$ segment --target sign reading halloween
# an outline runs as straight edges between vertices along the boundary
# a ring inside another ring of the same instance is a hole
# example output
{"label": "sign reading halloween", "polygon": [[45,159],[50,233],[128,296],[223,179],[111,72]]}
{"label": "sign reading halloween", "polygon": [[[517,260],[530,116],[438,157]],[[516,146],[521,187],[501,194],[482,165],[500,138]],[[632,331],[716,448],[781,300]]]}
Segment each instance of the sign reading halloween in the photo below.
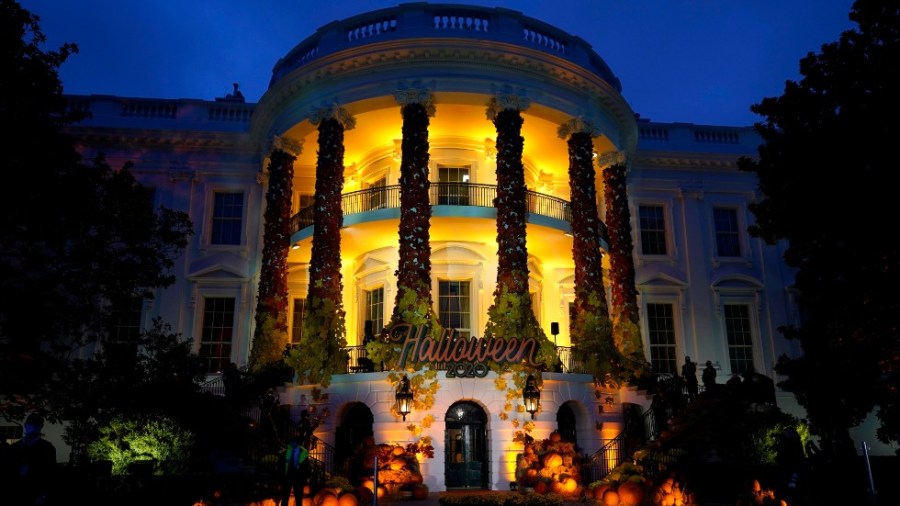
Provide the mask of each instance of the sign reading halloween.
{"label": "sign reading halloween", "polygon": [[422,362],[434,364],[447,371],[447,377],[485,377],[489,369],[487,362],[492,361],[496,363],[520,363],[524,361],[531,366],[540,366],[534,359],[540,343],[534,338],[505,338],[461,337],[456,335],[455,329],[444,329],[438,340],[428,335],[428,327],[403,323],[393,326],[388,333],[392,341],[402,344],[398,368],[403,369],[408,361],[413,363]]}

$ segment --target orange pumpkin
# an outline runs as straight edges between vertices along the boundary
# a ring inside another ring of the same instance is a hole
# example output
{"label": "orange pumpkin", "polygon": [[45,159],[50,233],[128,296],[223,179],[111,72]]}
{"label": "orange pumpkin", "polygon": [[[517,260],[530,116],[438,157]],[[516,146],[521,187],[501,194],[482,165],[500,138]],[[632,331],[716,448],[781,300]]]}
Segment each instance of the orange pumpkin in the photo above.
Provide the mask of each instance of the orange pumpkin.
{"label": "orange pumpkin", "polygon": [[412,489],[412,497],[415,499],[422,500],[428,498],[429,490],[427,486],[418,486]]}
{"label": "orange pumpkin", "polygon": [[563,458],[557,453],[549,453],[544,456],[543,461],[543,466],[549,469],[553,469],[563,464]]}
{"label": "orange pumpkin", "polygon": [[578,485],[577,481],[570,477],[568,477],[563,480],[559,482],[558,493],[565,496],[570,496],[575,495],[578,491]]}
{"label": "orange pumpkin", "polygon": [[620,499],[617,491],[612,488],[608,488],[603,494],[602,504],[605,506],[618,506],[620,503]]}
{"label": "orange pumpkin", "polygon": [[357,497],[354,493],[350,492],[346,492],[341,495],[338,500],[338,506],[359,506],[359,502]]}
{"label": "orange pumpkin", "polygon": [[549,438],[550,442],[555,443],[561,441],[561,435],[558,431],[554,431],[550,433]]}
{"label": "orange pumpkin", "polygon": [[313,500],[312,497],[303,497],[301,500],[301,506],[314,506]]}
{"label": "orange pumpkin", "polygon": [[620,484],[617,490],[621,504],[629,506],[636,506],[640,504],[645,495],[643,486],[639,483],[632,481],[625,481],[624,483]]}
{"label": "orange pumpkin", "polygon": [[373,501],[373,490],[361,485],[355,489],[355,493],[357,497],[360,504],[371,504]]}
{"label": "orange pumpkin", "polygon": [[338,497],[332,493],[327,493],[329,494],[324,495],[321,502],[318,506],[340,506]]}
{"label": "orange pumpkin", "polygon": [[540,494],[542,495],[547,493],[548,491],[548,486],[546,482],[544,481],[537,481],[534,486],[533,488],[535,493]]}
{"label": "orange pumpkin", "polygon": [[405,454],[406,452],[405,448],[402,448],[404,447],[397,445],[399,446],[394,446],[392,450],[392,454],[395,456],[400,456]]}
{"label": "orange pumpkin", "polygon": [[593,489],[593,497],[595,501],[602,504],[604,494],[611,486],[607,484],[603,484]]}

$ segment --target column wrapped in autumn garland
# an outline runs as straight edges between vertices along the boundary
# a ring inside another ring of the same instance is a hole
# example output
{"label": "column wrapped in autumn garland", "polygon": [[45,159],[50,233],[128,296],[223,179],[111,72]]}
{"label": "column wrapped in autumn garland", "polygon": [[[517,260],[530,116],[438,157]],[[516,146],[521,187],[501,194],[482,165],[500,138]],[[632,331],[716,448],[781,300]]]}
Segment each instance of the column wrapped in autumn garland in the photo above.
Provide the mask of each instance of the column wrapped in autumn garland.
{"label": "column wrapped in autumn garland", "polygon": [[318,126],[318,151],[313,216],[313,243],[309,271],[309,288],[305,309],[305,318],[303,324],[303,339],[288,357],[288,363],[297,371],[299,384],[319,384],[329,386],[332,375],[345,369],[349,357],[343,349],[346,345],[345,315],[342,304],[341,243],[340,231],[343,223],[341,200],[344,177],[344,130],[355,127],[355,121],[349,113],[335,104],[315,111],[310,115],[310,121]]}
{"label": "column wrapped in autumn garland", "polygon": [[550,369],[556,361],[555,346],[547,339],[534,314],[529,293],[529,283],[528,256],[526,242],[526,223],[527,217],[526,190],[522,157],[524,140],[520,132],[524,121],[520,112],[528,107],[529,102],[526,98],[514,94],[500,93],[491,99],[486,112],[488,119],[492,120],[497,131],[496,157],[497,196],[494,202],[497,214],[498,271],[493,304],[488,310],[488,319],[484,334],[484,338],[536,338],[541,345],[535,359]]}
{"label": "column wrapped in autumn garland", "polygon": [[648,371],[642,341],[639,324],[639,313],[635,280],[635,271],[632,253],[633,249],[632,233],[627,196],[626,165],[622,163],[615,163],[603,170],[606,211],[607,237],[609,243],[611,292],[611,303],[610,312],[613,323],[613,330],[616,346],[628,361],[626,365],[633,377],[638,377]]}
{"label": "column wrapped in autumn garland", "polygon": [[596,203],[595,174],[593,158],[593,137],[598,134],[592,124],[576,118],[559,127],[558,133],[561,138],[567,139],[569,159],[569,176],[572,216],[573,251],[575,286],[575,309],[576,319],[572,327],[572,341],[586,367],[599,383],[615,383],[623,380],[621,368],[624,361],[614,342],[602,276],[602,261],[600,249],[604,226],[599,217]]}
{"label": "column wrapped in autumn garland", "polygon": [[288,297],[287,280],[287,260],[291,230],[290,223],[293,171],[293,163],[303,147],[297,142],[284,137],[274,139],[267,172],[268,180],[264,218],[263,247],[255,319],[255,327],[249,364],[251,371],[258,372],[269,367],[282,364],[284,350],[289,341],[287,323]]}

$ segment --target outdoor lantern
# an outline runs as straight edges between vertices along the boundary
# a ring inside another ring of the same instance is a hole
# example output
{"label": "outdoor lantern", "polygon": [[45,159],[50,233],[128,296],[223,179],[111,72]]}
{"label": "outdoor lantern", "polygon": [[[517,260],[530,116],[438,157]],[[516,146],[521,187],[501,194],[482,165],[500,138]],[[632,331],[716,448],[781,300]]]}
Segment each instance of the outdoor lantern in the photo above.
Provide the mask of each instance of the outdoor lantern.
{"label": "outdoor lantern", "polygon": [[526,411],[528,411],[534,420],[534,414],[539,410],[540,396],[540,390],[537,388],[535,379],[533,375],[529,375],[526,380],[525,387],[523,391],[523,398]]}
{"label": "outdoor lantern", "polygon": [[410,392],[409,381],[406,375],[404,375],[399,384],[396,393],[397,410],[402,416],[405,422],[405,416],[411,412],[413,398],[413,394]]}

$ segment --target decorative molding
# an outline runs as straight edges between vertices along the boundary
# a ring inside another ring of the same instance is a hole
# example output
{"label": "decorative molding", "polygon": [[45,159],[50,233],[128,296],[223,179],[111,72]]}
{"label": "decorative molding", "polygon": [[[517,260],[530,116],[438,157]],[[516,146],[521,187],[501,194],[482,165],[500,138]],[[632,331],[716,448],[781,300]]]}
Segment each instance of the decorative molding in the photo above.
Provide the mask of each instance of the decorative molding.
{"label": "decorative molding", "polygon": [[396,101],[401,107],[412,104],[419,104],[424,106],[428,117],[434,117],[436,110],[431,89],[435,87],[433,80],[429,86],[424,85],[419,81],[415,81],[409,87],[404,83],[400,82],[397,89],[394,93],[394,97]]}
{"label": "decorative molding", "polygon": [[621,151],[612,151],[608,152],[605,152],[597,156],[597,163],[599,167],[603,167],[618,164],[622,164],[626,163],[627,156],[625,152]]}
{"label": "decorative molding", "polygon": [[496,86],[492,85],[492,91],[494,95],[489,102],[486,111],[486,115],[489,120],[495,119],[498,114],[505,110],[512,110],[525,111],[530,105],[530,99],[525,96],[525,90],[520,88],[518,92],[514,92],[511,86],[505,85],[498,90]]}
{"label": "decorative molding", "polygon": [[558,127],[557,133],[560,139],[568,139],[569,136],[576,133],[589,133],[592,137],[596,137],[600,135],[600,131],[592,121],[584,119],[580,117],[576,117],[569,120]]}
{"label": "decorative molding", "polygon": [[336,102],[328,103],[322,102],[319,107],[311,108],[307,118],[312,124],[317,125],[328,119],[335,119],[343,126],[346,131],[355,128],[355,118],[345,109]]}
{"label": "decorative molding", "polygon": [[303,145],[302,139],[298,140],[285,136],[274,136],[271,140],[269,151],[280,150],[294,157],[298,156],[302,153]]}

